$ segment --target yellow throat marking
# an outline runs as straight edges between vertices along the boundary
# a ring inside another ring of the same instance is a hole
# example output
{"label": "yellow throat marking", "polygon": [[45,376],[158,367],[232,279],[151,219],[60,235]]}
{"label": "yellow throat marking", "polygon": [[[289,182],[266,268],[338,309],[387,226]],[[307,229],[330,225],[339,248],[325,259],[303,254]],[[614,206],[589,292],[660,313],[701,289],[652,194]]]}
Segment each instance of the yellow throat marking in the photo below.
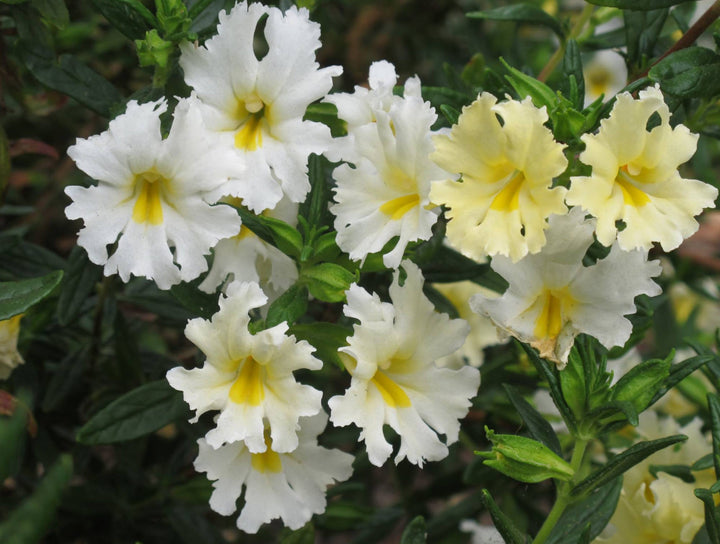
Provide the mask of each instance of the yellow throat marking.
{"label": "yellow throat marking", "polygon": [[390,407],[396,408],[397,407],[403,408],[410,407],[412,403],[404,390],[381,370],[378,369],[373,377],[370,381],[379,391],[385,403]]}
{"label": "yellow throat marking", "polygon": [[149,171],[136,175],[133,181],[136,199],[132,214],[132,219],[136,222],[141,224],[146,223],[153,225],[160,225],[163,221],[163,211],[162,206],[163,194],[166,192],[169,181],[153,169]]}
{"label": "yellow throat marking", "polygon": [[266,123],[269,116],[269,108],[254,92],[242,100],[238,100],[237,111],[235,115],[239,123],[238,127],[235,133],[235,146],[239,149],[247,151],[254,151],[262,147],[263,131],[263,124]]}
{"label": "yellow throat marking", "polygon": [[519,197],[522,186],[525,181],[525,177],[523,173],[516,170],[500,191],[495,196],[490,206],[490,209],[502,212],[510,212],[519,209]]}
{"label": "yellow throat marking", "polygon": [[391,200],[386,202],[379,207],[380,211],[391,218],[393,220],[399,220],[408,212],[419,205],[420,199],[419,194],[409,194]]}
{"label": "yellow throat marking", "polygon": [[561,332],[564,322],[564,318],[570,309],[574,305],[575,300],[565,289],[557,290],[546,289],[539,297],[542,308],[537,319],[534,333],[537,338],[556,338]]}
{"label": "yellow throat marking", "polygon": [[260,364],[256,362],[252,356],[248,356],[245,360],[240,363],[237,376],[229,392],[229,397],[231,401],[240,404],[248,404],[252,406],[259,406],[265,398],[264,383],[264,370]]}
{"label": "yellow throat marking", "polygon": [[273,473],[278,473],[282,471],[282,461],[280,455],[271,449],[272,447],[272,442],[267,429],[264,434],[265,436],[266,451],[261,453],[255,453],[251,454],[251,462],[252,468],[258,472],[264,473],[268,472]]}
{"label": "yellow throat marking", "polygon": [[650,202],[650,199],[647,194],[636,186],[633,179],[630,175],[628,171],[627,165],[623,165],[619,170],[615,181],[622,191],[623,197],[625,204],[638,208],[643,206]]}

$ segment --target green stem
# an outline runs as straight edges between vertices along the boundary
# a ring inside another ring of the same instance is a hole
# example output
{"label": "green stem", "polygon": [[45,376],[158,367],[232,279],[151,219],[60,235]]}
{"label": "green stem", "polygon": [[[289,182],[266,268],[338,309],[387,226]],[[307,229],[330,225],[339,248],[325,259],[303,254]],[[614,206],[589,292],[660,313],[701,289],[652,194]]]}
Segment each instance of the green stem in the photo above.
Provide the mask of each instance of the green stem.
{"label": "green stem", "polygon": [[[564,40],[560,47],[555,52],[541,71],[537,78],[540,82],[545,82],[552,73],[565,54],[566,43]],[[583,10],[571,30],[567,38],[568,39],[573,39],[578,37],[582,32],[585,26],[589,20],[595,8],[592,4],[586,4]]]}
{"label": "green stem", "polygon": [[[568,505],[573,502],[570,496],[571,484],[563,483],[558,484],[558,494],[555,503],[533,541],[533,544],[542,544],[547,540],[560,517],[561,517]],[[574,448],[570,464],[576,475],[579,473],[588,443],[588,439],[577,439]]]}

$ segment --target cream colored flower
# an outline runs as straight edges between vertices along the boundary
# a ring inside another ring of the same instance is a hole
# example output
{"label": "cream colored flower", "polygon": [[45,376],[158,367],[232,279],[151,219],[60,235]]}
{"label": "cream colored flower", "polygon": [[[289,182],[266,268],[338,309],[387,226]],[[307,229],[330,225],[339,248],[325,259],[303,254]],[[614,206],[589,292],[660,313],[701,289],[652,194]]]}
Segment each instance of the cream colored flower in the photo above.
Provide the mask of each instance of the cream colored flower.
{"label": "cream colored flower", "polygon": [[[395,237],[400,237],[394,247],[382,257],[386,266],[396,268],[402,259],[407,244],[411,241],[430,239],[431,229],[439,214],[439,209],[432,205],[429,198],[431,180],[449,175],[431,161],[428,156],[433,149],[430,130],[437,117],[433,108],[418,95],[408,91],[403,97],[389,95],[385,100],[372,100],[374,89],[355,99],[342,100],[340,95],[333,95],[341,119],[345,119],[346,109],[351,110],[348,116],[356,121],[362,117],[356,110],[364,112],[372,118],[367,122],[351,129],[346,139],[349,143],[339,158],[354,163],[353,167],[347,164],[340,165],[332,172],[337,184],[335,190],[335,203],[330,209],[336,217],[337,243],[353,260],[364,260],[369,253],[378,252]],[[419,88],[419,79],[411,78],[406,85],[406,89]],[[345,107],[347,103],[361,102],[366,109]],[[379,87],[391,90],[393,85]]]}
{"label": "cream colored flower", "polygon": [[[641,91],[636,101],[629,93],[620,93],[609,118],[602,121],[599,132],[593,135],[585,134],[582,139],[586,146],[579,159],[592,167],[591,176],[571,177],[571,186],[566,198],[568,204],[581,206],[598,219],[596,231],[598,239],[603,245],[611,245],[616,238],[623,250],[640,249],[648,250],[654,242],[659,242],[665,251],[671,251],[699,228],[695,217],[705,208],[713,206],[718,193],[716,188],[697,180],[681,178],[678,166],[689,160],[695,152],[698,137],[681,124],[672,129],[669,122],[670,113],[658,86]],[[653,117],[659,118],[660,124],[648,131],[646,127]],[[616,224],[621,219],[625,224],[625,229],[619,232]]]}
{"label": "cream colored flower", "polygon": [[[360,437],[365,442],[371,464],[381,466],[392,453],[392,447],[383,436],[383,425],[390,425],[400,436],[400,447],[395,459],[396,464],[405,458],[421,467],[425,461],[438,461],[448,454],[447,445],[457,441],[460,425],[458,420],[466,414],[472,397],[476,394],[480,379],[477,369],[467,366],[457,370],[437,367],[434,361],[456,350],[462,345],[468,329],[463,320],[450,320],[448,316],[437,312],[422,292],[423,278],[417,266],[405,260],[402,265],[407,274],[404,285],[399,286],[399,271],[395,272],[390,289],[392,304],[381,302],[377,295],[372,295],[357,285],[353,285],[347,292],[348,303],[344,308],[345,315],[358,320],[348,346],[340,349],[347,369],[352,376],[351,384],[344,394],[330,398],[331,420],[335,426],[345,426],[353,423],[362,429]],[[446,443],[440,440],[438,434],[445,434]]]}
{"label": "cream colored flower", "polygon": [[582,260],[593,239],[594,221],[586,220],[579,208],[574,208],[568,215],[550,217],[546,245],[540,253],[527,256],[516,263],[505,257],[494,257],[491,264],[492,268],[508,281],[509,287],[500,298],[491,298],[476,294],[469,302],[473,310],[489,317],[501,330],[538,349],[541,355],[557,363],[560,368],[564,368],[576,334],[585,333],[593,336],[607,348],[624,344],[631,334],[632,324],[623,316],[636,312],[634,299],[638,294],[657,295],[661,289],[651,278],[660,274],[660,266],[657,261],[647,262],[647,253],[640,251],[624,252],[615,244],[607,257],[588,267],[583,266]]}
{"label": "cream colored flower", "polygon": [[[228,13],[222,11],[219,15],[218,34],[201,45],[182,43],[180,61],[186,80],[203,104],[203,116],[209,129],[220,134],[224,145],[233,150],[248,167],[244,174],[233,179],[229,189],[232,195],[243,199],[245,205],[257,213],[276,205],[284,193],[294,202],[302,202],[310,188],[307,172],[307,158],[312,153],[320,154],[331,145],[331,136],[328,127],[320,123],[302,120],[308,105],[326,95],[332,86],[332,77],[342,74],[342,67],[336,66],[320,69],[315,59],[315,50],[320,47],[320,26],[310,21],[308,11],[291,6],[283,13],[277,8],[254,3],[241,2]],[[268,48],[267,54],[258,60],[254,47],[256,28],[266,14],[264,35]]]}
{"label": "cream colored flower", "polygon": [[299,368],[317,370],[323,366],[312,354],[314,348],[305,341],[296,341],[295,337],[285,335],[289,325],[284,322],[274,327],[251,334],[248,329],[250,310],[261,306],[268,300],[256,283],[236,283],[227,287],[227,296],[220,296],[220,308],[210,321],[199,318],[190,321],[185,330],[185,336],[201,349],[207,358],[203,367],[187,370],[179,366],[168,371],[167,378],[171,386],[183,392],[184,399],[196,413],[195,422],[201,414],[211,410],[221,410],[214,427],[206,436],[207,443],[215,449],[223,444],[243,440],[251,453],[265,452],[266,444],[265,434],[268,427],[274,450],[278,452],[290,452],[298,446],[297,430],[299,417],[316,415],[321,409],[321,392],[309,386],[298,383],[292,373]]}
{"label": "cream colored flower", "polygon": [[666,448],[654,454],[626,472],[623,478],[623,487],[617,507],[608,527],[594,542],[609,544],[652,544],[665,543],[690,544],[704,522],[704,505],[693,493],[694,488],[708,488],[716,482],[713,468],[693,473],[696,482],[690,483],[660,470],[654,477],[650,470],[650,465],[690,465],[712,451],[708,438],[701,432],[702,422],[697,418],[681,427],[674,418],[661,418],[653,410],[641,414],[637,429],[638,439],[652,440],[676,434],[685,434],[689,439],[678,447]]}
{"label": "cream colored flower", "polygon": [[433,182],[431,200],[448,208],[447,236],[450,244],[469,257],[478,260],[488,255],[505,255],[516,261],[528,253],[538,253],[545,243],[546,218],[552,214],[562,214],[568,211],[563,201],[566,190],[562,187],[551,188],[553,178],[561,174],[567,165],[562,146],[554,140],[551,132],[544,125],[548,118],[545,108],[537,109],[528,98],[520,102],[511,99],[498,103],[493,95],[484,92],[469,106],[464,107],[457,124],[453,126],[449,134],[434,137],[436,151],[430,156],[442,169],[462,175],[460,181],[447,180]]}
{"label": "cream colored flower", "polygon": [[17,344],[20,326],[20,321],[24,314],[19,314],[8,319],[0,321],[0,380],[4,380],[8,378],[15,367],[24,363],[24,360],[18,351]]}
{"label": "cream colored flower", "polygon": [[203,439],[198,440],[199,454],[194,464],[197,471],[206,472],[209,479],[213,481],[213,492],[210,499],[210,508],[223,515],[230,515],[236,511],[236,502],[245,487],[244,504],[237,521],[238,528],[248,533],[256,533],[262,524],[278,518],[290,529],[299,529],[314,515],[324,512],[326,505],[325,489],[334,482],[346,480],[352,473],[353,456],[338,450],[324,448],[318,444],[317,437],[325,427],[328,418],[323,412],[311,418],[300,418],[297,447],[289,452],[280,452],[275,450],[273,441],[265,434],[266,447],[262,453],[250,452],[243,442],[233,442],[214,449]]}
{"label": "cream colored flower", "polygon": [[[129,102],[125,113],[112,120],[107,131],[86,139],[80,139],[66,151],[81,170],[98,180],[98,185],[89,187],[71,186],[64,191],[74,201],[65,209],[68,219],[83,219],[85,225],[79,233],[78,244],[85,248],[91,261],[104,267],[105,276],[118,273],[124,282],[132,275],[153,279],[162,290],[174,284],[194,279],[208,268],[204,255],[221,239],[235,235],[240,229],[240,218],[234,209],[222,205],[212,206],[217,201],[213,194],[220,191],[229,178],[243,171],[244,165],[217,146],[217,140],[203,134],[202,120],[194,99],[180,101],[175,110],[173,124],[167,139],[162,139],[160,117],[168,105],[163,101],[141,104]],[[117,242],[115,249],[108,256],[108,248]]]}

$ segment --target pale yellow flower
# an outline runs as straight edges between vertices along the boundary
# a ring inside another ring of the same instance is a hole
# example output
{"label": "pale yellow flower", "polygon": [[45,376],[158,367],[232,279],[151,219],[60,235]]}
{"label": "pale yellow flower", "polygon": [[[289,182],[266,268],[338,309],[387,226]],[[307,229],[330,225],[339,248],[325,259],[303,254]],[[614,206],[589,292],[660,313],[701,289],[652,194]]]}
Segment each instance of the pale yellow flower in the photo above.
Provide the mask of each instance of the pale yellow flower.
{"label": "pale yellow flower", "polygon": [[24,362],[22,357],[17,350],[17,344],[20,325],[20,321],[24,314],[19,314],[8,319],[0,321],[0,380],[8,379],[13,369]]}
{"label": "pale yellow flower", "polygon": [[498,103],[493,95],[484,92],[471,105],[464,107],[461,116],[448,135],[438,135],[433,138],[437,150],[430,156],[438,165],[449,172],[461,174],[461,181],[446,180],[433,182],[431,200],[448,208],[447,236],[450,243],[465,255],[474,259],[497,254],[508,256],[515,262],[528,253],[537,253],[545,244],[546,218],[552,214],[564,214],[567,210],[563,200],[566,190],[561,187],[551,188],[553,178],[563,172],[567,165],[562,146],[554,140],[551,132],[544,125],[548,118],[545,108],[537,109],[528,98],[522,101],[508,100]]}
{"label": "pale yellow flower", "polygon": [[[654,242],[659,242],[665,251],[670,251],[698,229],[698,224],[694,217],[707,207],[712,207],[718,192],[716,188],[697,180],[681,178],[678,166],[689,160],[695,152],[698,136],[693,134],[683,124],[672,128],[669,123],[670,113],[659,87],[640,91],[637,101],[628,93],[619,94],[609,118],[602,121],[598,134],[582,136],[586,149],[580,155],[580,160],[592,167],[592,175],[573,177],[566,199],[568,204],[581,206],[598,219],[596,231],[598,240],[605,245],[611,245],[616,237],[622,250],[649,249]],[[661,123],[648,131],[645,127],[655,118]],[[618,233],[617,220],[623,220],[626,228]]]}

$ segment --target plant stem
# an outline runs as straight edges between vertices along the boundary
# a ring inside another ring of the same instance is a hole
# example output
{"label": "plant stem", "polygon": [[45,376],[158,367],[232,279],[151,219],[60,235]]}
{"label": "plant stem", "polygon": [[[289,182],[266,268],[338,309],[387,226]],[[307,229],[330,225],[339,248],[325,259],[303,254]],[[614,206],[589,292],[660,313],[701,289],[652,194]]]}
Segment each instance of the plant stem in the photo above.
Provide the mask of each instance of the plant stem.
{"label": "plant stem", "polygon": [[[558,484],[558,491],[556,501],[539,531],[533,541],[533,544],[542,544],[546,541],[556,524],[568,505],[573,502],[569,493],[572,484],[572,480],[569,484],[564,482]],[[588,439],[577,439],[574,448],[570,463],[576,475],[575,481],[582,466],[582,463],[588,443]]]}
{"label": "plant stem", "polygon": [[[544,82],[552,73],[564,55],[566,46],[564,41],[551,57],[541,71],[537,78],[539,81]],[[580,35],[591,16],[595,8],[592,4],[586,4],[583,10],[571,29],[567,39],[573,39]]]}
{"label": "plant stem", "polygon": [[658,59],[653,65],[656,64],[666,57],[674,52],[688,47],[693,44],[708,27],[716,20],[720,17],[720,0],[717,0],[688,30],[681,38]]}

